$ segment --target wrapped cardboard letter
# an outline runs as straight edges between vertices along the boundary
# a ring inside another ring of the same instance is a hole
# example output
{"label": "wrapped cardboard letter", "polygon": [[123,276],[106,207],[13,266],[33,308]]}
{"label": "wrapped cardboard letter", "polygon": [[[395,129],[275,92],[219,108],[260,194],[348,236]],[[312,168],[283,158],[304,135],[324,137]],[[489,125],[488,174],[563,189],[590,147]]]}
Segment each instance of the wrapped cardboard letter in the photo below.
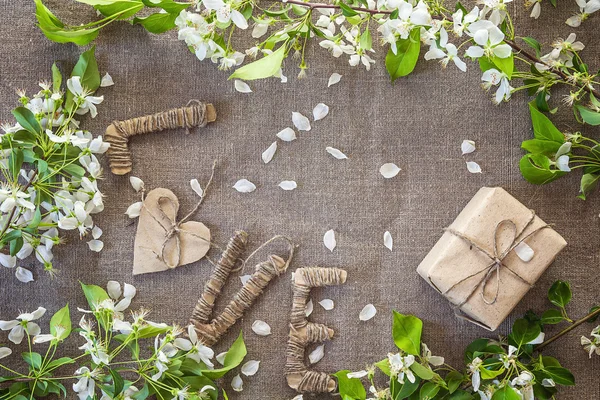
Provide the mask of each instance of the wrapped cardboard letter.
{"label": "wrapped cardboard letter", "polygon": [[470,201],[420,264],[417,271],[426,281],[452,303],[458,315],[489,330],[495,331],[566,245],[565,240],[533,212],[501,188],[489,188],[483,187]]}

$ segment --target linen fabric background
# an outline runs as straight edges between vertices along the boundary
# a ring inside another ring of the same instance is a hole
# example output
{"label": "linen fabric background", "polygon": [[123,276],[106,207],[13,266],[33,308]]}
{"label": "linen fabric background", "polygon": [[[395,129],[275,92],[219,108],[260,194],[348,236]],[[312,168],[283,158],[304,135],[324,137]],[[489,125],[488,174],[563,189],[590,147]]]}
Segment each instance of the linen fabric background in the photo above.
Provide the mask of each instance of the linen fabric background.
{"label": "linen fabric background", "polygon": [[[391,85],[384,69],[384,52],[379,52],[371,72],[349,66],[346,58],[334,59],[314,41],[308,48],[308,77],[298,81],[295,60],[286,61],[284,72],[290,79],[286,85],[275,79],[250,83],[255,93],[243,94],[236,92],[231,81],[209,61],[199,62],[172,33],[151,36],[140,27],[118,22],[102,32],[96,42],[100,71],[111,73],[116,85],[98,91],[105,96],[96,119],[85,118],[81,126],[100,136],[113,120],[125,119],[184,105],[192,98],[214,103],[218,112],[218,121],[186,137],[183,129],[133,139],[134,175],[144,179],[147,188],[166,187],[180,197],[180,216],[190,210],[198,199],[188,185],[193,177],[206,184],[213,159],[219,161],[214,185],[196,218],[210,227],[215,241],[224,245],[236,228],[250,232],[250,250],[277,234],[290,235],[300,247],[288,273],[272,283],[258,302],[217,346],[217,352],[229,346],[242,328],[250,358],[262,361],[256,376],[244,379],[244,392],[234,393],[229,384],[233,374],[227,375],[223,383],[233,399],[290,399],[296,394],[287,387],[283,373],[291,298],[291,271],[304,266],[343,267],[350,274],[346,285],[312,291],[316,309],[311,318],[335,328],[336,339],[326,344],[326,357],[315,366],[322,371],[359,370],[395,349],[391,336],[391,310],[417,315],[424,320],[424,341],[449,363],[462,369],[463,348],[475,338],[497,335],[454,318],[449,303],[415,273],[418,264],[472,196],[483,186],[502,186],[554,227],[570,243],[497,333],[506,335],[514,319],[529,309],[540,311],[548,307],[546,291],[555,279],[570,280],[576,297],[569,309],[573,316],[583,316],[592,304],[598,304],[599,225],[600,195],[595,192],[586,202],[576,199],[579,176],[577,172],[542,188],[525,182],[518,169],[521,142],[533,136],[525,94],[519,93],[507,104],[496,106],[490,100],[490,95],[479,88],[480,70],[471,62],[467,73],[458,72],[452,63],[445,71],[437,63],[420,61],[412,75]],[[33,260],[24,264],[34,269],[36,281],[27,285],[17,282],[11,270],[1,270],[0,319],[13,319],[18,312],[45,306],[50,315],[69,301],[75,323],[80,319],[75,307],[86,305],[78,281],[104,286],[111,279],[134,284],[139,290],[131,308],[150,307],[152,320],[186,324],[212,266],[206,261],[155,274],[132,277],[133,246],[136,226],[123,213],[137,198],[126,177],[112,176],[104,157],[105,177],[100,186],[105,195],[106,210],[95,218],[104,233],[105,249],[97,255],[70,233],[68,245],[55,248],[58,277],[52,281]],[[83,49],[49,42],[35,26],[33,1],[0,1],[0,119],[13,122],[9,111],[16,105],[16,88],[37,92],[37,81],[51,78],[50,67],[56,59],[66,75]],[[577,8],[574,1],[561,1],[557,10],[544,1],[541,19],[530,19],[520,0],[509,4],[519,36],[532,35],[547,44],[574,31],[588,47],[582,53],[593,69],[599,67],[598,15],[574,30],[563,23]],[[556,356],[576,375],[577,387],[561,390],[559,399],[600,399],[600,357],[589,358],[579,344],[580,335],[589,335],[593,326],[587,323],[547,349],[546,354]],[[329,104],[331,113],[292,143],[281,143],[273,161],[265,166],[260,157],[281,129],[291,125],[292,110],[309,115],[318,102]],[[59,17],[76,24],[97,18],[92,8],[65,0],[45,1]],[[387,180],[378,173],[380,165],[393,161],[403,169],[396,178]],[[240,178],[247,178],[259,186],[255,192],[243,195],[230,187]],[[269,322],[273,335],[260,338],[250,330],[255,319]],[[360,322],[357,315],[366,303],[373,303],[379,312],[372,321]],[[338,246],[332,253],[323,246],[322,237],[328,229],[336,230]],[[242,283],[234,273],[220,302],[220,310]],[[555,120],[563,131],[580,129],[568,111]],[[464,138],[477,142],[477,152],[462,158],[459,147]],[[326,145],[340,148],[350,159],[338,161],[325,152]],[[278,188],[279,181],[295,179],[300,187],[289,193]],[[388,229],[395,238],[392,253],[383,246],[383,233]],[[469,174],[464,161],[478,161],[484,173]],[[335,309],[326,312],[316,303],[326,297],[335,300]],[[340,83],[327,89],[327,80],[333,71],[344,75]],[[269,253],[265,250],[240,275],[247,273]],[[284,255],[286,247],[274,245],[268,250]],[[585,135],[598,135],[598,128],[584,127]],[[73,351],[81,340],[74,334],[69,343]],[[40,324],[47,331],[49,315]],[[16,366],[17,355],[5,361]],[[7,343],[6,334],[2,332],[0,342]]]}

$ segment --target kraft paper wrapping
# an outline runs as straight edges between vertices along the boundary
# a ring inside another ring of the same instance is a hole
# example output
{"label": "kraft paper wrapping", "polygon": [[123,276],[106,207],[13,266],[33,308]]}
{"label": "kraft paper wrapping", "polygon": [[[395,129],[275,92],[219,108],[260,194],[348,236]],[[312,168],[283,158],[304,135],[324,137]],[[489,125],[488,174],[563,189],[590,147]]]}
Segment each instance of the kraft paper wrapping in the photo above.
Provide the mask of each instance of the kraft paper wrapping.
{"label": "kraft paper wrapping", "polygon": [[[484,269],[493,262],[486,254],[473,246],[469,242],[447,230],[419,265],[417,271],[428,283],[449,300],[466,319],[487,329],[493,331],[502,323],[531,287],[540,277],[567,243],[553,228],[545,228],[534,233],[523,241],[534,250],[534,257],[528,262],[522,261],[514,251],[510,251],[502,261],[503,266],[491,275],[487,285],[481,282],[482,274],[469,278],[468,277]],[[547,224],[529,209],[503,189],[482,187],[470,201],[454,221],[449,228],[470,238],[489,253],[493,255],[495,228],[501,221],[510,220],[516,225],[517,233],[522,232],[517,241]],[[515,240],[511,229],[503,225],[498,229],[497,244],[500,252],[510,247]],[[482,295],[482,287],[486,300],[495,298],[498,276],[499,290],[494,304],[487,304]]]}

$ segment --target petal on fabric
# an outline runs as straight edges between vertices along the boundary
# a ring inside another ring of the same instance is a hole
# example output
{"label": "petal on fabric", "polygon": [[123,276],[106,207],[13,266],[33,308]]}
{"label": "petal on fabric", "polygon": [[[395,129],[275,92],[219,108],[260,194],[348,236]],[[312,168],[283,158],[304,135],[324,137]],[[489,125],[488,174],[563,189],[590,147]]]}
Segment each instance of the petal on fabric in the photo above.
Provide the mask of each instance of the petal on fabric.
{"label": "petal on fabric", "polygon": [[374,305],[372,304],[367,304],[361,311],[359,314],[359,319],[362,321],[367,321],[371,319],[376,315],[377,311]]}
{"label": "petal on fabric", "polygon": [[292,121],[296,129],[303,131],[310,131],[311,127],[310,122],[308,118],[302,114],[298,112],[292,112]]}
{"label": "petal on fabric", "polygon": [[326,151],[330,154],[337,159],[341,160],[342,159],[348,159],[348,157],[342,152],[338,149],[331,147],[326,147]]}
{"label": "petal on fabric", "polygon": [[245,375],[246,376],[251,376],[255,375],[258,371],[260,365],[260,361],[256,360],[250,360],[248,361],[242,365],[241,369],[241,373]]}
{"label": "petal on fabric", "polygon": [[388,231],[387,230],[384,234],[383,238],[384,240],[384,246],[390,250],[391,252],[393,248],[393,239],[391,233]]}
{"label": "petal on fabric", "polygon": [[297,138],[296,135],[295,131],[291,128],[287,127],[282,130],[275,135],[283,141],[290,142]]}
{"label": "petal on fabric", "polygon": [[256,186],[251,182],[246,179],[240,179],[234,184],[233,188],[239,192],[242,193],[248,193],[253,192],[256,188]]}
{"label": "petal on fabric", "polygon": [[324,299],[319,302],[319,303],[325,310],[329,311],[334,309],[334,301],[330,299]]}
{"label": "petal on fabric", "polygon": [[109,280],[107,284],[107,292],[110,297],[115,300],[117,300],[121,297],[122,293],[121,284],[118,282],[113,280]]}
{"label": "petal on fabric", "polygon": [[461,147],[462,155],[473,153],[476,149],[475,144],[475,142],[471,140],[463,140]]}
{"label": "petal on fabric", "polygon": [[326,248],[333,252],[337,244],[336,241],[335,232],[332,228],[324,234],[323,241]]}
{"label": "petal on fabric", "polygon": [[234,84],[235,90],[241,93],[252,93],[252,90],[248,84],[240,80],[235,79]]}
{"label": "petal on fabric", "polygon": [[329,87],[340,82],[342,75],[333,72],[328,81],[328,87]]}
{"label": "petal on fabric", "polygon": [[284,190],[289,191],[293,190],[297,188],[297,184],[295,181],[291,180],[287,180],[279,183],[279,187]]}
{"label": "petal on fabric", "polygon": [[252,328],[253,332],[260,336],[267,336],[271,334],[271,327],[265,322],[261,320],[257,320],[252,324]]}
{"label": "petal on fabric", "polygon": [[482,173],[481,167],[480,167],[478,163],[471,161],[470,162],[466,162],[466,164],[467,168],[470,173]]}
{"label": "petal on fabric", "polygon": [[114,85],[114,83],[113,79],[109,73],[106,73],[102,78],[101,80],[100,87],[108,87]]}
{"label": "petal on fabric", "polygon": [[277,142],[275,141],[263,152],[261,156],[262,160],[265,164],[269,163],[273,158],[276,152],[277,148]]}
{"label": "petal on fabric", "polygon": [[26,283],[34,281],[33,275],[31,271],[21,267],[17,267],[15,271],[15,275],[17,279],[21,282]]}
{"label": "petal on fabric", "polygon": [[383,177],[387,179],[395,177],[401,170],[396,164],[392,163],[386,163],[380,167],[380,173]]}
{"label": "petal on fabric", "polygon": [[324,356],[324,344],[320,344],[322,345],[317,346],[308,356],[310,364],[315,364],[319,362]]}

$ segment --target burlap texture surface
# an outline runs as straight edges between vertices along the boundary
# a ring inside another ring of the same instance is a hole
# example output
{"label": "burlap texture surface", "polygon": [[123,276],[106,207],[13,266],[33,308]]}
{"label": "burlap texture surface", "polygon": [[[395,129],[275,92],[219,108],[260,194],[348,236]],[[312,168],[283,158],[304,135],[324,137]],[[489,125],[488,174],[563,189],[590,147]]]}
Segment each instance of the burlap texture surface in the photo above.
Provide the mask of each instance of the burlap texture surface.
{"label": "burlap texture surface", "polygon": [[[599,194],[584,202],[576,199],[579,175],[575,173],[546,187],[536,187],[523,180],[518,170],[521,141],[533,136],[524,95],[518,94],[510,103],[496,107],[479,87],[480,73],[473,63],[466,74],[457,72],[453,65],[443,71],[436,62],[420,62],[413,75],[392,85],[387,78],[381,53],[371,72],[349,67],[346,60],[335,60],[315,43],[308,50],[310,68],[307,79],[297,81],[295,63],[289,59],[284,68],[291,81],[284,85],[273,79],[252,84],[254,94],[238,94],[224,72],[209,62],[199,62],[172,33],[158,36],[148,34],[141,28],[122,23],[103,31],[97,41],[97,55],[101,73],[110,72],[116,84],[99,92],[106,97],[95,120],[83,120],[84,127],[99,135],[114,119],[124,119],[184,105],[192,98],[216,104],[218,121],[186,137],[183,130],[133,139],[134,173],[145,181],[147,188],[168,187],[180,198],[180,216],[192,208],[197,198],[188,185],[192,177],[206,183],[214,158],[219,164],[215,184],[204,206],[194,219],[210,226],[214,240],[223,245],[236,228],[248,230],[252,248],[277,234],[289,235],[301,246],[290,269],[302,266],[334,266],[348,269],[348,284],[312,292],[315,302],[327,297],[335,300],[335,310],[325,312],[316,304],[313,319],[335,328],[337,337],[326,345],[326,357],[316,365],[321,370],[359,369],[384,357],[394,347],[391,338],[391,309],[420,316],[425,322],[424,342],[458,368],[462,365],[462,349],[473,339],[491,334],[478,327],[455,319],[447,301],[416,274],[416,267],[451,222],[481,186],[502,186],[550,224],[570,243],[498,332],[506,333],[514,319],[529,309],[540,310],[547,306],[546,290],[557,278],[571,281],[576,297],[569,309],[575,317],[585,314],[592,303],[599,304],[598,282]],[[19,310],[32,310],[42,304],[52,313],[67,302],[76,307],[86,304],[77,281],[104,285],[111,279],[132,283],[140,290],[132,307],[149,306],[155,319],[186,324],[212,266],[205,261],[157,274],[132,277],[134,227],[124,215],[127,206],[138,199],[125,178],[111,175],[105,158],[105,178],[100,187],[106,195],[106,209],[96,220],[104,231],[105,251],[91,254],[86,244],[69,235],[69,244],[55,250],[59,278],[50,280],[35,266],[37,281],[28,285],[19,284],[8,270],[1,271],[0,319],[12,319]],[[50,43],[35,26],[33,1],[0,1],[0,119],[8,121],[16,101],[15,88],[37,91],[37,81],[50,78],[51,63],[56,59],[65,71],[71,69],[81,50],[75,46]],[[271,285],[256,305],[222,342],[217,351],[230,344],[241,328],[245,334],[250,359],[262,360],[258,375],[246,379],[242,394],[231,393],[233,399],[289,399],[294,396],[282,375],[291,301],[290,272]],[[600,399],[600,357],[590,360],[579,344],[579,337],[593,328],[587,324],[546,350],[549,355],[557,356],[576,375],[577,387],[561,391],[560,399]],[[560,2],[556,11],[546,3],[540,20],[530,20],[520,0],[511,4],[518,33],[524,36],[532,34],[545,43],[572,32],[563,22],[577,8],[573,1]],[[330,105],[330,115],[291,143],[282,143],[272,163],[264,165],[259,155],[274,141],[276,132],[291,124],[291,111],[299,111],[308,116],[319,101]],[[599,67],[598,15],[575,31],[587,47],[583,54],[595,69]],[[47,1],[59,17],[78,22],[95,18],[94,11],[66,0]],[[466,158],[479,162],[484,174],[468,174],[460,149],[462,139],[476,140],[478,151]],[[395,179],[384,180],[377,170],[385,162],[395,162],[403,169]],[[239,194],[230,187],[241,177],[253,181],[259,188],[251,194]],[[259,338],[249,329],[256,318],[270,323],[274,334]],[[375,303],[379,314],[372,320],[362,324],[357,316],[366,303]],[[337,231],[338,246],[332,254],[322,243],[323,234],[330,229]],[[567,111],[557,121],[562,129],[579,129]],[[350,160],[336,160],[325,152],[326,145],[340,148]],[[276,185],[284,179],[295,179],[300,187],[285,193]],[[383,233],[389,229],[395,240],[393,253],[383,247]],[[237,276],[233,276],[220,306],[241,285]],[[327,88],[327,80],[332,71],[344,75],[340,84]],[[584,133],[596,136],[600,130],[585,128]],[[284,255],[284,247],[273,249]]]}

